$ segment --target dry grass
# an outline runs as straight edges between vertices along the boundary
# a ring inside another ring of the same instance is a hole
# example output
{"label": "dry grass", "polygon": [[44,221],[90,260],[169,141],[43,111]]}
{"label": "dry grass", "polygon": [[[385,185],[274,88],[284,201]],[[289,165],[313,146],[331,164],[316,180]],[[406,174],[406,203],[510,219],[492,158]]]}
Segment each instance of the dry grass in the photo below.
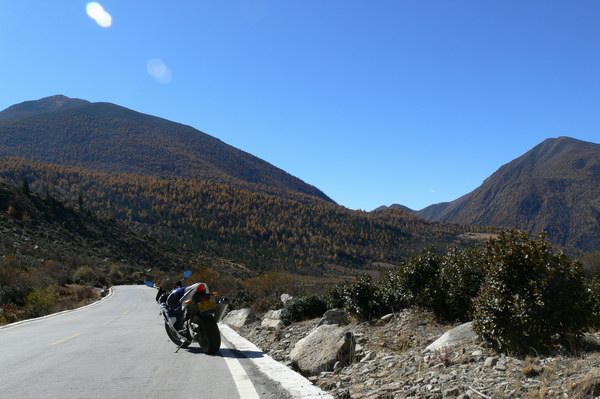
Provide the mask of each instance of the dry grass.
{"label": "dry grass", "polygon": [[577,398],[595,398],[600,396],[600,370],[593,370],[585,376],[579,380],[573,383],[573,384],[570,388],[570,397]]}

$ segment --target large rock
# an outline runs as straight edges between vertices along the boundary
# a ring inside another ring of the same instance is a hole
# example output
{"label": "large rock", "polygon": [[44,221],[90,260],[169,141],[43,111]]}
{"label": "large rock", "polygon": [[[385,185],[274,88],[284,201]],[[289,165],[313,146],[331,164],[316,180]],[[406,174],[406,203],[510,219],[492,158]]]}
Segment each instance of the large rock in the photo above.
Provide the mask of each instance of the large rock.
{"label": "large rock", "polygon": [[254,312],[250,309],[246,308],[246,309],[235,310],[231,311],[223,318],[222,322],[229,325],[236,327],[241,327],[256,321],[256,316]]}
{"label": "large rock", "polygon": [[325,325],[345,325],[349,324],[349,317],[348,313],[342,310],[338,309],[331,309],[327,311],[319,321],[318,326]]}
{"label": "large rock", "polygon": [[270,310],[266,312],[261,323],[262,328],[274,329],[278,329],[283,327],[282,313],[283,309],[277,310]]}
{"label": "large rock", "polygon": [[261,323],[261,327],[269,329],[279,329],[283,327],[283,321],[279,319],[263,319]]}
{"label": "large rock", "polygon": [[284,306],[284,307],[287,306],[288,303],[294,299],[294,297],[288,294],[285,293],[281,295],[280,299]]}
{"label": "large rock", "polygon": [[283,309],[279,309],[277,310],[269,310],[264,314],[263,319],[269,319],[276,320],[280,320],[282,315]]}
{"label": "large rock", "polygon": [[469,342],[477,338],[477,334],[473,331],[472,322],[468,322],[454,328],[448,331],[435,341],[426,348],[425,348],[424,352],[435,351],[443,348],[444,347],[457,345]]}
{"label": "large rock", "polygon": [[306,376],[316,375],[322,372],[328,371],[332,371],[336,362],[341,361],[343,365],[351,364],[355,359],[355,342],[353,334],[347,327],[342,327],[335,325],[323,325],[318,327],[307,336],[297,342],[290,355],[292,366]]}

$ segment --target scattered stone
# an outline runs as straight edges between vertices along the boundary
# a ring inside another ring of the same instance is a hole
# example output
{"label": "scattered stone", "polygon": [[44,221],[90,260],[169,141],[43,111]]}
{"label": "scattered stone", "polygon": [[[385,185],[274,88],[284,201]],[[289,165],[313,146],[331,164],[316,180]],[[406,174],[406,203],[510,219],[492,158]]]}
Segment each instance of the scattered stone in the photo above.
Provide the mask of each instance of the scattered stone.
{"label": "scattered stone", "polygon": [[283,327],[283,322],[282,320],[274,319],[263,319],[261,323],[261,327],[269,329],[279,329]]}
{"label": "scattered stone", "polygon": [[294,299],[294,297],[288,294],[285,293],[281,295],[280,299],[283,304],[284,307],[287,306],[288,303]]}
{"label": "scattered stone", "polygon": [[[587,390],[600,388],[600,372],[589,373],[593,370],[600,370],[600,352],[585,352],[580,356],[569,356],[558,352],[545,356],[540,355],[533,360],[497,355],[493,355],[493,347],[477,340],[470,340],[423,354],[424,348],[450,328],[446,325],[435,323],[426,312],[415,310],[404,310],[386,323],[378,322],[353,323],[350,327],[328,326],[319,327],[346,328],[361,345],[355,345],[355,355],[364,361],[357,363],[347,363],[337,358],[329,366],[318,371],[310,380],[330,393],[334,397],[343,399],[406,398],[456,398],[465,399],[529,397],[585,397]],[[239,328],[240,332],[270,355],[287,365],[292,365],[289,355],[298,342],[315,331],[319,318],[282,327],[280,331],[261,328],[259,322]],[[543,370],[542,377],[528,378],[522,370],[529,364],[533,364]],[[315,345],[315,351],[321,352],[326,345]],[[597,338],[600,333],[593,333]]]}
{"label": "scattered stone", "polygon": [[318,324],[318,326],[325,325],[339,325],[341,326],[349,324],[349,316],[347,312],[339,309],[331,309],[326,311],[321,319]]}
{"label": "scattered stone", "polygon": [[472,327],[472,322],[468,322],[463,324],[448,331],[435,341],[426,348],[425,347],[425,352],[429,352],[438,350],[444,347],[456,345],[468,342],[478,338]]}
{"label": "scattered stone", "polygon": [[232,310],[223,318],[222,322],[231,326],[237,327],[241,327],[256,321],[256,315],[251,309],[247,308],[246,309]]}
{"label": "scattered stone", "polygon": [[386,323],[393,319],[394,315],[395,314],[391,313],[386,315],[382,317],[381,316],[381,321],[382,321]]}
{"label": "scattered stone", "polygon": [[323,325],[318,327],[307,336],[296,343],[290,355],[293,367],[305,375],[314,375],[324,371],[332,371],[335,363],[339,361],[349,364],[353,363],[353,358],[355,346],[353,334],[346,328],[333,325]]}
{"label": "scattered stone", "polygon": [[484,363],[484,367],[491,368],[495,366],[498,360],[498,357],[494,357],[496,356],[492,357],[487,357]]}

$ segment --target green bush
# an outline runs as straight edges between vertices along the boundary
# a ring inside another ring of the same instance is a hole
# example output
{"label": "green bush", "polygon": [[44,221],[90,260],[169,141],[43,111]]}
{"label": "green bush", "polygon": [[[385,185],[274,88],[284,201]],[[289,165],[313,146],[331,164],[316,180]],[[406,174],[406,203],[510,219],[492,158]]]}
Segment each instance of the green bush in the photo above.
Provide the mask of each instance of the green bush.
{"label": "green bush", "polygon": [[284,307],[282,314],[282,319],[285,324],[288,324],[314,318],[321,317],[328,309],[326,301],[320,296],[312,295],[304,297],[295,298],[288,304]]}
{"label": "green bush", "polygon": [[115,263],[111,265],[110,270],[108,274],[108,279],[112,285],[116,285],[121,284],[124,282],[124,274],[120,265]]}
{"label": "green bush", "polygon": [[335,287],[329,292],[326,302],[329,308],[342,308],[353,314],[359,318],[364,320],[368,320],[384,313],[387,309],[382,293],[377,284],[373,282],[371,276],[365,274],[356,278],[355,282],[348,282],[340,284]]}
{"label": "green bush", "polygon": [[465,250],[455,248],[450,250],[442,257],[438,277],[437,287],[439,287],[437,299],[432,303],[436,306],[432,309],[438,317],[451,321],[458,320],[463,321],[467,321],[471,319],[473,315],[473,304],[474,300],[478,295],[485,278],[484,261],[484,254],[482,250],[478,248],[473,248]]}
{"label": "green bush", "polygon": [[25,301],[25,313],[30,317],[37,317],[52,313],[57,303],[58,295],[58,290],[56,286],[51,285],[41,289],[35,289],[28,294]]}
{"label": "green bush", "polygon": [[81,266],[75,271],[73,275],[73,279],[76,283],[85,284],[95,284],[97,279],[95,271],[89,266]]}
{"label": "green bush", "polygon": [[400,296],[404,297],[404,301],[408,303],[430,309],[437,309],[443,307],[443,298],[442,291],[439,285],[439,275],[442,259],[433,249],[429,249],[417,256],[411,258],[398,270],[397,280],[395,284]]}
{"label": "green bush", "polygon": [[544,236],[537,240],[530,239],[523,233],[511,231],[501,233],[497,239],[490,240],[485,248],[487,274],[483,288],[475,303],[474,330],[485,340],[489,342],[497,349],[504,352],[524,354],[548,350],[559,344],[565,344],[578,336],[593,323],[592,300],[591,292],[584,279],[584,275],[580,264],[569,261],[564,255],[551,253],[549,245]]}

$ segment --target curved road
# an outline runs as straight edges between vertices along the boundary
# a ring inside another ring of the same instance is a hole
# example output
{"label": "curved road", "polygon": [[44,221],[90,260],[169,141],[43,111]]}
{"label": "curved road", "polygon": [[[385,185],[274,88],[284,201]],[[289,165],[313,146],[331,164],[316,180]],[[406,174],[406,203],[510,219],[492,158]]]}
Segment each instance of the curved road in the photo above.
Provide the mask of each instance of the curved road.
{"label": "curved road", "polygon": [[[157,304],[154,299],[155,291],[144,286],[117,286],[113,295],[99,303],[87,308],[0,329],[0,398],[160,398],[173,396],[223,398],[273,398],[288,397],[277,384],[273,383],[243,359],[236,359],[236,353],[222,346],[219,356],[208,356],[199,352],[196,342],[175,354],[176,346],[167,338]],[[237,392],[240,378],[250,389],[250,394]],[[235,382],[230,369],[238,370]],[[228,366],[232,361],[243,365]],[[253,383],[248,385],[248,377]]]}

